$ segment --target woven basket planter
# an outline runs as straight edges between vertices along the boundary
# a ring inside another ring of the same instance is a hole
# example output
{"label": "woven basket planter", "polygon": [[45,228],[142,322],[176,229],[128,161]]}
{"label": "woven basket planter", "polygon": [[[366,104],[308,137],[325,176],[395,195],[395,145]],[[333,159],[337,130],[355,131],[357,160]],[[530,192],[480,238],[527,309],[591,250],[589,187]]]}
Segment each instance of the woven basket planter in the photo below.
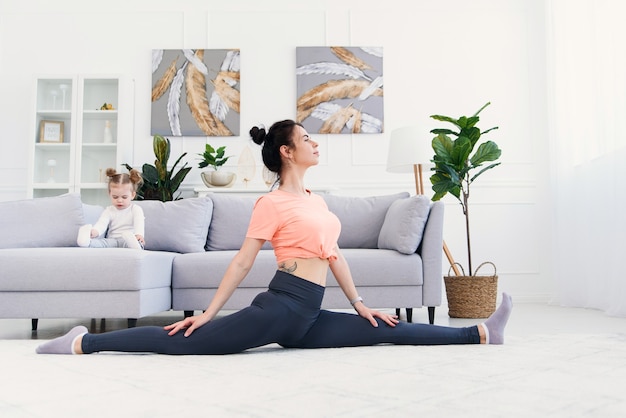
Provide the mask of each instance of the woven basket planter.
{"label": "woven basket planter", "polygon": [[488,318],[496,309],[497,287],[498,277],[496,273],[496,268],[494,264],[490,262],[484,262],[476,269],[475,275],[484,264],[492,264],[495,273],[491,276],[450,276],[450,270],[444,279],[449,310],[449,316],[453,318]]}

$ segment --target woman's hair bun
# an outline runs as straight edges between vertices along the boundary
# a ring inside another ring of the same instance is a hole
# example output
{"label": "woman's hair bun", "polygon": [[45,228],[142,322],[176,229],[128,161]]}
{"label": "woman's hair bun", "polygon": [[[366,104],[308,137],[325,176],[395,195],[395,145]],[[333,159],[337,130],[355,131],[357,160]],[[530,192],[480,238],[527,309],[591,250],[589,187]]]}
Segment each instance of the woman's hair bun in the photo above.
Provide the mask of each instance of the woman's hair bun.
{"label": "woman's hair bun", "polygon": [[265,128],[261,125],[260,127],[254,126],[256,127],[251,128],[249,132],[252,139],[256,144],[261,145],[265,140],[266,136],[266,132]]}

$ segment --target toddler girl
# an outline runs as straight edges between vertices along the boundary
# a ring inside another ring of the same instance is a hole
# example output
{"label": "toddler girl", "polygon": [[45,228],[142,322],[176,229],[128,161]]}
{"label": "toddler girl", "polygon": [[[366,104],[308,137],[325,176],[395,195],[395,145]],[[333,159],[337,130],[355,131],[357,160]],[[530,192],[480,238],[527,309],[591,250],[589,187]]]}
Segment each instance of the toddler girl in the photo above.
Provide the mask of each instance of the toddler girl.
{"label": "toddler girl", "polygon": [[[81,227],[78,234],[77,243],[79,247],[106,248],[120,247],[124,248],[143,249],[145,244],[144,239],[144,214],[141,207],[132,203],[138,188],[143,182],[141,175],[137,170],[132,169],[129,174],[116,172],[114,168],[108,168],[105,173],[109,179],[108,184],[108,190],[112,205],[106,207],[95,225],[88,224]],[[101,237],[106,232],[106,236]]]}

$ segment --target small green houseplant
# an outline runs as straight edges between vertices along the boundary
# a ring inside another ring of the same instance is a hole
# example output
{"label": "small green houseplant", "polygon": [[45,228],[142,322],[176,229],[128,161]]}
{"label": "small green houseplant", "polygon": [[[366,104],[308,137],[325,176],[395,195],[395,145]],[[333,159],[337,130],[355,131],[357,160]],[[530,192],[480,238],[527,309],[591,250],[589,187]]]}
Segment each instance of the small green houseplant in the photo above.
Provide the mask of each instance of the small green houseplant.
{"label": "small green houseplant", "polygon": [[231,156],[225,156],[226,146],[221,146],[216,149],[208,143],[205,146],[205,151],[198,155],[202,157],[202,158],[199,164],[199,168],[213,167],[214,171],[210,172],[205,171],[201,173],[201,177],[204,183],[209,187],[229,187],[233,185],[236,179],[236,174],[229,172],[220,172],[219,168],[225,164]]}
{"label": "small green houseplant", "polygon": [[[153,140],[153,148],[156,159],[154,165],[146,164],[142,165],[142,177],[144,182],[137,194],[139,199],[148,200],[172,201],[180,199],[180,192],[175,198],[175,194],[192,167],[187,167],[186,161],[176,173],[175,171],[176,167],[187,153],[183,153],[169,170],[167,165],[170,155],[171,145],[169,139],[158,135],[154,135]],[[129,171],[132,167],[129,164],[123,164]]]}
{"label": "small green houseplant", "polygon": [[225,154],[226,146],[221,146],[216,149],[207,143],[205,146],[205,151],[201,154],[197,154],[202,157],[202,161],[199,164],[199,168],[204,168],[209,166],[213,167],[216,171],[223,165],[227,162],[230,156],[224,156]]}
{"label": "small green houseplant", "polygon": [[479,121],[479,113],[491,103],[489,101],[471,117],[462,116],[457,119],[448,116],[434,115],[430,117],[436,120],[453,124],[458,130],[439,128],[430,131],[437,136],[432,141],[432,146],[435,152],[433,160],[434,166],[434,173],[430,178],[434,192],[433,201],[441,200],[448,192],[459,200],[465,217],[469,272],[472,276],[472,266],[468,202],[470,195],[470,187],[479,175],[501,164],[497,162],[483,167],[485,163],[496,161],[501,155],[501,151],[494,141],[486,141],[479,144],[482,135],[499,128],[493,127],[482,132],[476,125]]}

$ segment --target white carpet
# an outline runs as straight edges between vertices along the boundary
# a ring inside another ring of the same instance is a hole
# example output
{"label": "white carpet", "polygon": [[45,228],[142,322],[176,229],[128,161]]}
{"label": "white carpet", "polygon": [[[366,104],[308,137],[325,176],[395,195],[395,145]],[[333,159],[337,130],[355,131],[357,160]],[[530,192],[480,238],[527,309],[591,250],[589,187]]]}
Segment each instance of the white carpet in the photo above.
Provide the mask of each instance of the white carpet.
{"label": "white carpet", "polygon": [[238,355],[220,356],[191,356],[133,355],[106,353],[87,356],[63,356],[35,355],[34,350],[41,340],[0,340],[0,367],[2,386],[0,394],[0,417],[43,417],[62,412],[71,417],[250,416],[267,417],[330,416],[334,417],[471,416],[491,417],[510,416],[616,417],[626,415],[626,335],[557,335],[534,335],[526,338],[510,337],[504,346],[453,346],[431,347],[387,346],[315,350],[286,350],[273,345]]}

